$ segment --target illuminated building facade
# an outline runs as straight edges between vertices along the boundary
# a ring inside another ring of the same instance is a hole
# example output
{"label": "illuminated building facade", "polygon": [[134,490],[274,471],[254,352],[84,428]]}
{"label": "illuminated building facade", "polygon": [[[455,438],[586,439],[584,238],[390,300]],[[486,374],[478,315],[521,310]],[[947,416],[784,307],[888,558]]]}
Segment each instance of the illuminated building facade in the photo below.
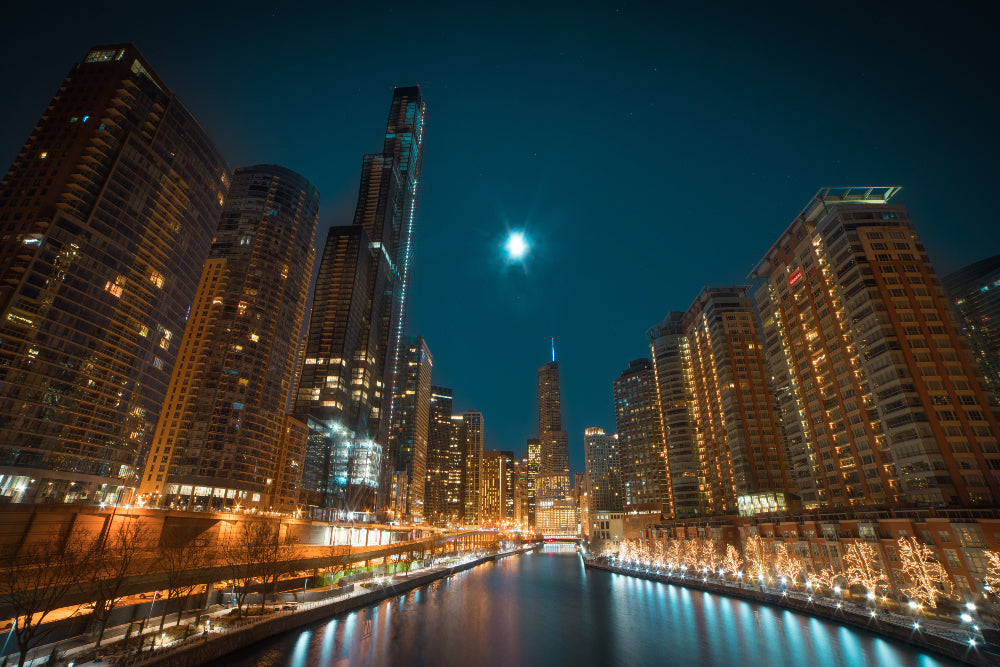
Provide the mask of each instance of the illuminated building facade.
{"label": "illuminated building facade", "polygon": [[[687,396],[686,403],[692,427],[691,436],[698,454],[701,503],[704,512],[711,515],[730,514],[754,514],[788,510],[790,506],[784,460],[784,435],[777,414],[753,302],[745,286],[705,287],[680,321],[684,336],[680,369]],[[657,374],[661,386],[672,386],[678,378],[666,378],[665,368]]]}
{"label": "illuminated building facade", "polygon": [[205,131],[132,44],[93,47],[70,71],[0,184],[0,495],[14,501],[111,503],[132,498],[156,428],[187,315],[229,185],[229,167]]}
{"label": "illuminated building facade", "polygon": [[397,517],[403,517],[416,523],[422,520],[427,472],[427,457],[431,392],[431,378],[433,359],[424,339],[416,336],[406,342],[402,367],[396,392],[396,406],[393,412],[393,428],[390,441],[392,458],[396,472]]}
{"label": "illuminated building facade", "polygon": [[540,445],[539,473],[536,494],[538,498],[556,499],[565,497],[570,489],[568,447],[568,434],[562,429],[559,366],[555,360],[541,367],[538,371],[539,437]]}
{"label": "illuminated building facade", "polygon": [[541,441],[536,438],[529,438],[527,442],[526,477],[526,508],[525,510],[527,525],[532,526],[535,524],[535,513],[537,505],[537,492],[538,476],[540,471],[541,453]]}
{"label": "illuminated building facade", "polygon": [[462,513],[462,454],[459,438],[459,429],[452,418],[453,396],[451,389],[433,386],[430,391],[427,466],[424,500],[424,516],[426,521],[434,525],[458,525]]}
{"label": "illuminated building facade", "polygon": [[657,520],[662,516],[673,516],[673,506],[667,458],[665,454],[663,428],[657,389],[656,374],[650,359],[638,359],[631,362],[615,381],[613,386],[623,489],[624,511],[629,514],[649,516]]}
{"label": "illuminated building facade", "polygon": [[368,507],[381,506],[387,499],[393,469],[386,452],[391,422],[391,407],[401,351],[414,219],[422,155],[426,107],[418,86],[394,90],[382,153],[364,155],[358,201],[352,226],[332,226],[326,241],[317,282],[304,361],[294,411],[310,428],[304,485],[308,504],[352,510],[361,505]]}
{"label": "illuminated building facade", "polygon": [[462,459],[461,466],[462,512],[461,520],[464,525],[479,525],[481,521],[481,480],[483,459],[484,427],[483,415],[477,411],[468,411],[459,416],[453,417],[456,423]]}
{"label": "illuminated building facade", "polygon": [[498,451],[490,450],[482,453],[481,498],[481,521],[484,526],[500,527],[512,520],[513,499],[513,476],[514,466],[513,453],[508,451]]}
{"label": "illuminated building facade", "polygon": [[790,470],[805,507],[901,503],[923,505],[996,505],[998,494],[997,420],[978,378],[979,370],[965,350],[947,300],[905,207],[891,201],[898,187],[828,188],[820,190],[762,259],[750,277],[758,281],[754,296],[761,316],[766,349],[788,440]]}
{"label": "illuminated building facade", "polygon": [[589,506],[592,511],[622,512],[624,497],[622,484],[621,467],[617,434],[605,434],[602,428],[594,427],[585,428],[584,441],[585,464],[588,492]]}
{"label": "illuminated building facade", "polygon": [[179,359],[168,385],[167,397],[140,486],[140,495],[148,504],[185,509],[220,510],[237,506],[274,510],[294,509],[300,495],[297,481],[291,489],[279,482],[281,465],[296,467],[301,478],[305,444],[304,427],[285,417],[294,378],[298,345],[314,258],[313,244],[319,213],[319,191],[298,173],[276,165],[260,165],[236,170],[201,278],[184,335],[179,344]]}
{"label": "illuminated building facade", "polygon": [[957,315],[960,328],[967,337],[972,352],[982,369],[986,381],[998,403],[1000,403],[1000,254],[970,265],[944,278],[942,282]]}

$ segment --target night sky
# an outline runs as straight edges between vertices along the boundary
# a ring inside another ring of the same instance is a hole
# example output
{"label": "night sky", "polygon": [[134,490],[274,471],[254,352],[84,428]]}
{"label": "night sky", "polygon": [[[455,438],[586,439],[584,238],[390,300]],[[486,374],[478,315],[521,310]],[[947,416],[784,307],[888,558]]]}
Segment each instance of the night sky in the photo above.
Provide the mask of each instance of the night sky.
{"label": "night sky", "polygon": [[[363,153],[380,151],[393,85],[421,84],[429,109],[406,331],[424,335],[434,356],[434,383],[454,389],[456,410],[480,409],[486,417],[486,448],[525,452],[525,439],[537,435],[536,370],[548,360],[554,335],[562,374],[564,426],[570,433],[572,470],[583,470],[582,429],[592,425],[615,431],[611,384],[631,359],[648,354],[645,332],[671,310],[686,310],[702,285],[739,283],[821,186],[897,185],[940,274],[1000,251],[995,210],[998,188],[998,51],[993,16],[919,3],[873,6],[717,2],[681,9],[634,3],[571,2],[540,9],[527,5],[493,6],[465,3],[353,3],[323,10],[296,4],[26,3],[5,11],[0,72],[0,162],[7,168],[68,70],[92,45],[132,41],[201,121],[233,166],[272,162],[297,170],[321,189],[320,246],[328,226],[352,221]],[[501,249],[507,231],[522,228],[533,246],[524,264],[506,264]]]}

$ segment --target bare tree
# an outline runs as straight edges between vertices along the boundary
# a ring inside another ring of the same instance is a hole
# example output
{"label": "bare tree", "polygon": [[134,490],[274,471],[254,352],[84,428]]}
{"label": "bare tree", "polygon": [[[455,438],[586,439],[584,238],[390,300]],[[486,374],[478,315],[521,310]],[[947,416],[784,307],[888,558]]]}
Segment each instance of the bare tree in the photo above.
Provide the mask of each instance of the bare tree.
{"label": "bare tree", "polygon": [[113,529],[97,538],[94,546],[93,579],[96,596],[93,618],[97,630],[96,649],[100,647],[110,615],[122,598],[122,591],[127,578],[143,574],[145,570],[140,558],[148,540],[148,532],[136,520],[126,520],[115,530]]}
{"label": "bare tree", "polygon": [[20,550],[16,548],[0,557],[0,602],[8,607],[13,613],[15,625],[12,631],[20,654],[18,665],[23,666],[29,650],[41,642],[55,627],[45,619],[55,610],[65,605],[72,595],[80,590],[80,582],[88,579],[93,553],[90,545],[79,539],[72,539],[66,542],[59,540],[52,543],[31,545]]}
{"label": "bare tree", "polygon": [[768,560],[766,550],[762,539],[757,535],[752,535],[747,538],[744,550],[747,566],[753,576],[761,580],[766,576],[769,570]]}
{"label": "bare tree", "polygon": [[162,634],[170,602],[176,599],[177,624],[180,624],[185,598],[201,583],[193,573],[205,567],[212,558],[206,540],[195,539],[190,541],[178,540],[167,543],[160,551],[160,560],[166,580],[167,595],[160,621],[159,630]]}
{"label": "bare tree", "polygon": [[268,588],[273,587],[280,575],[288,571],[290,563],[296,559],[298,551],[294,544],[282,542],[280,538],[280,527],[277,523],[263,519],[255,519],[244,522],[238,530],[234,531],[224,543],[224,556],[236,589],[237,614],[241,614],[249,590],[255,579],[259,579],[262,585],[261,611],[263,612]]}

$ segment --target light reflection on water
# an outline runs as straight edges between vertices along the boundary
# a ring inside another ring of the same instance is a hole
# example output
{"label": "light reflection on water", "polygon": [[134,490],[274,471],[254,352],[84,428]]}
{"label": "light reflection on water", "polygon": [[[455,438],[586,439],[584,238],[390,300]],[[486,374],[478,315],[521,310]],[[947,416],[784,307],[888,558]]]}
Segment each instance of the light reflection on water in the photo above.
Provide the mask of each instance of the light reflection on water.
{"label": "light reflection on water", "polygon": [[601,665],[631,666],[677,664],[686,667],[701,665],[759,665],[763,667],[830,667],[867,665],[936,667],[953,664],[880,637],[785,610],[694,590],[582,568],[579,556],[560,548],[486,564],[373,606],[290,633],[222,659],[217,665],[274,667],[426,665],[430,666]]}

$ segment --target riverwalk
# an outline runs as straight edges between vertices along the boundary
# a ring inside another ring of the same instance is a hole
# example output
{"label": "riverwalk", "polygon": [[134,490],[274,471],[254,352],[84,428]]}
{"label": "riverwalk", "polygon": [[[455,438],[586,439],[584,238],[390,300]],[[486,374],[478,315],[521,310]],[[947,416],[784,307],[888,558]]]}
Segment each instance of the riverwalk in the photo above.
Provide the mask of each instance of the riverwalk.
{"label": "riverwalk", "polygon": [[[216,660],[232,652],[304,625],[371,605],[488,562],[533,550],[537,546],[532,545],[497,553],[439,561],[421,569],[372,579],[350,586],[348,590],[328,589],[328,596],[296,603],[277,603],[282,609],[260,616],[243,619],[237,624],[223,628],[215,627],[194,634],[183,640],[172,641],[138,652],[116,652],[116,642],[123,637],[116,634],[102,648],[105,658],[84,663],[77,663],[77,667],[107,665],[152,667],[157,666],[192,667]],[[230,614],[230,607],[202,611],[199,615],[202,623]],[[59,652],[59,664],[67,664],[75,654],[88,651],[88,646]],[[36,665],[45,664],[48,654],[40,654],[34,661]],[[309,598],[323,594],[323,589],[309,590]],[[158,635],[157,630],[150,630],[146,635]]]}

